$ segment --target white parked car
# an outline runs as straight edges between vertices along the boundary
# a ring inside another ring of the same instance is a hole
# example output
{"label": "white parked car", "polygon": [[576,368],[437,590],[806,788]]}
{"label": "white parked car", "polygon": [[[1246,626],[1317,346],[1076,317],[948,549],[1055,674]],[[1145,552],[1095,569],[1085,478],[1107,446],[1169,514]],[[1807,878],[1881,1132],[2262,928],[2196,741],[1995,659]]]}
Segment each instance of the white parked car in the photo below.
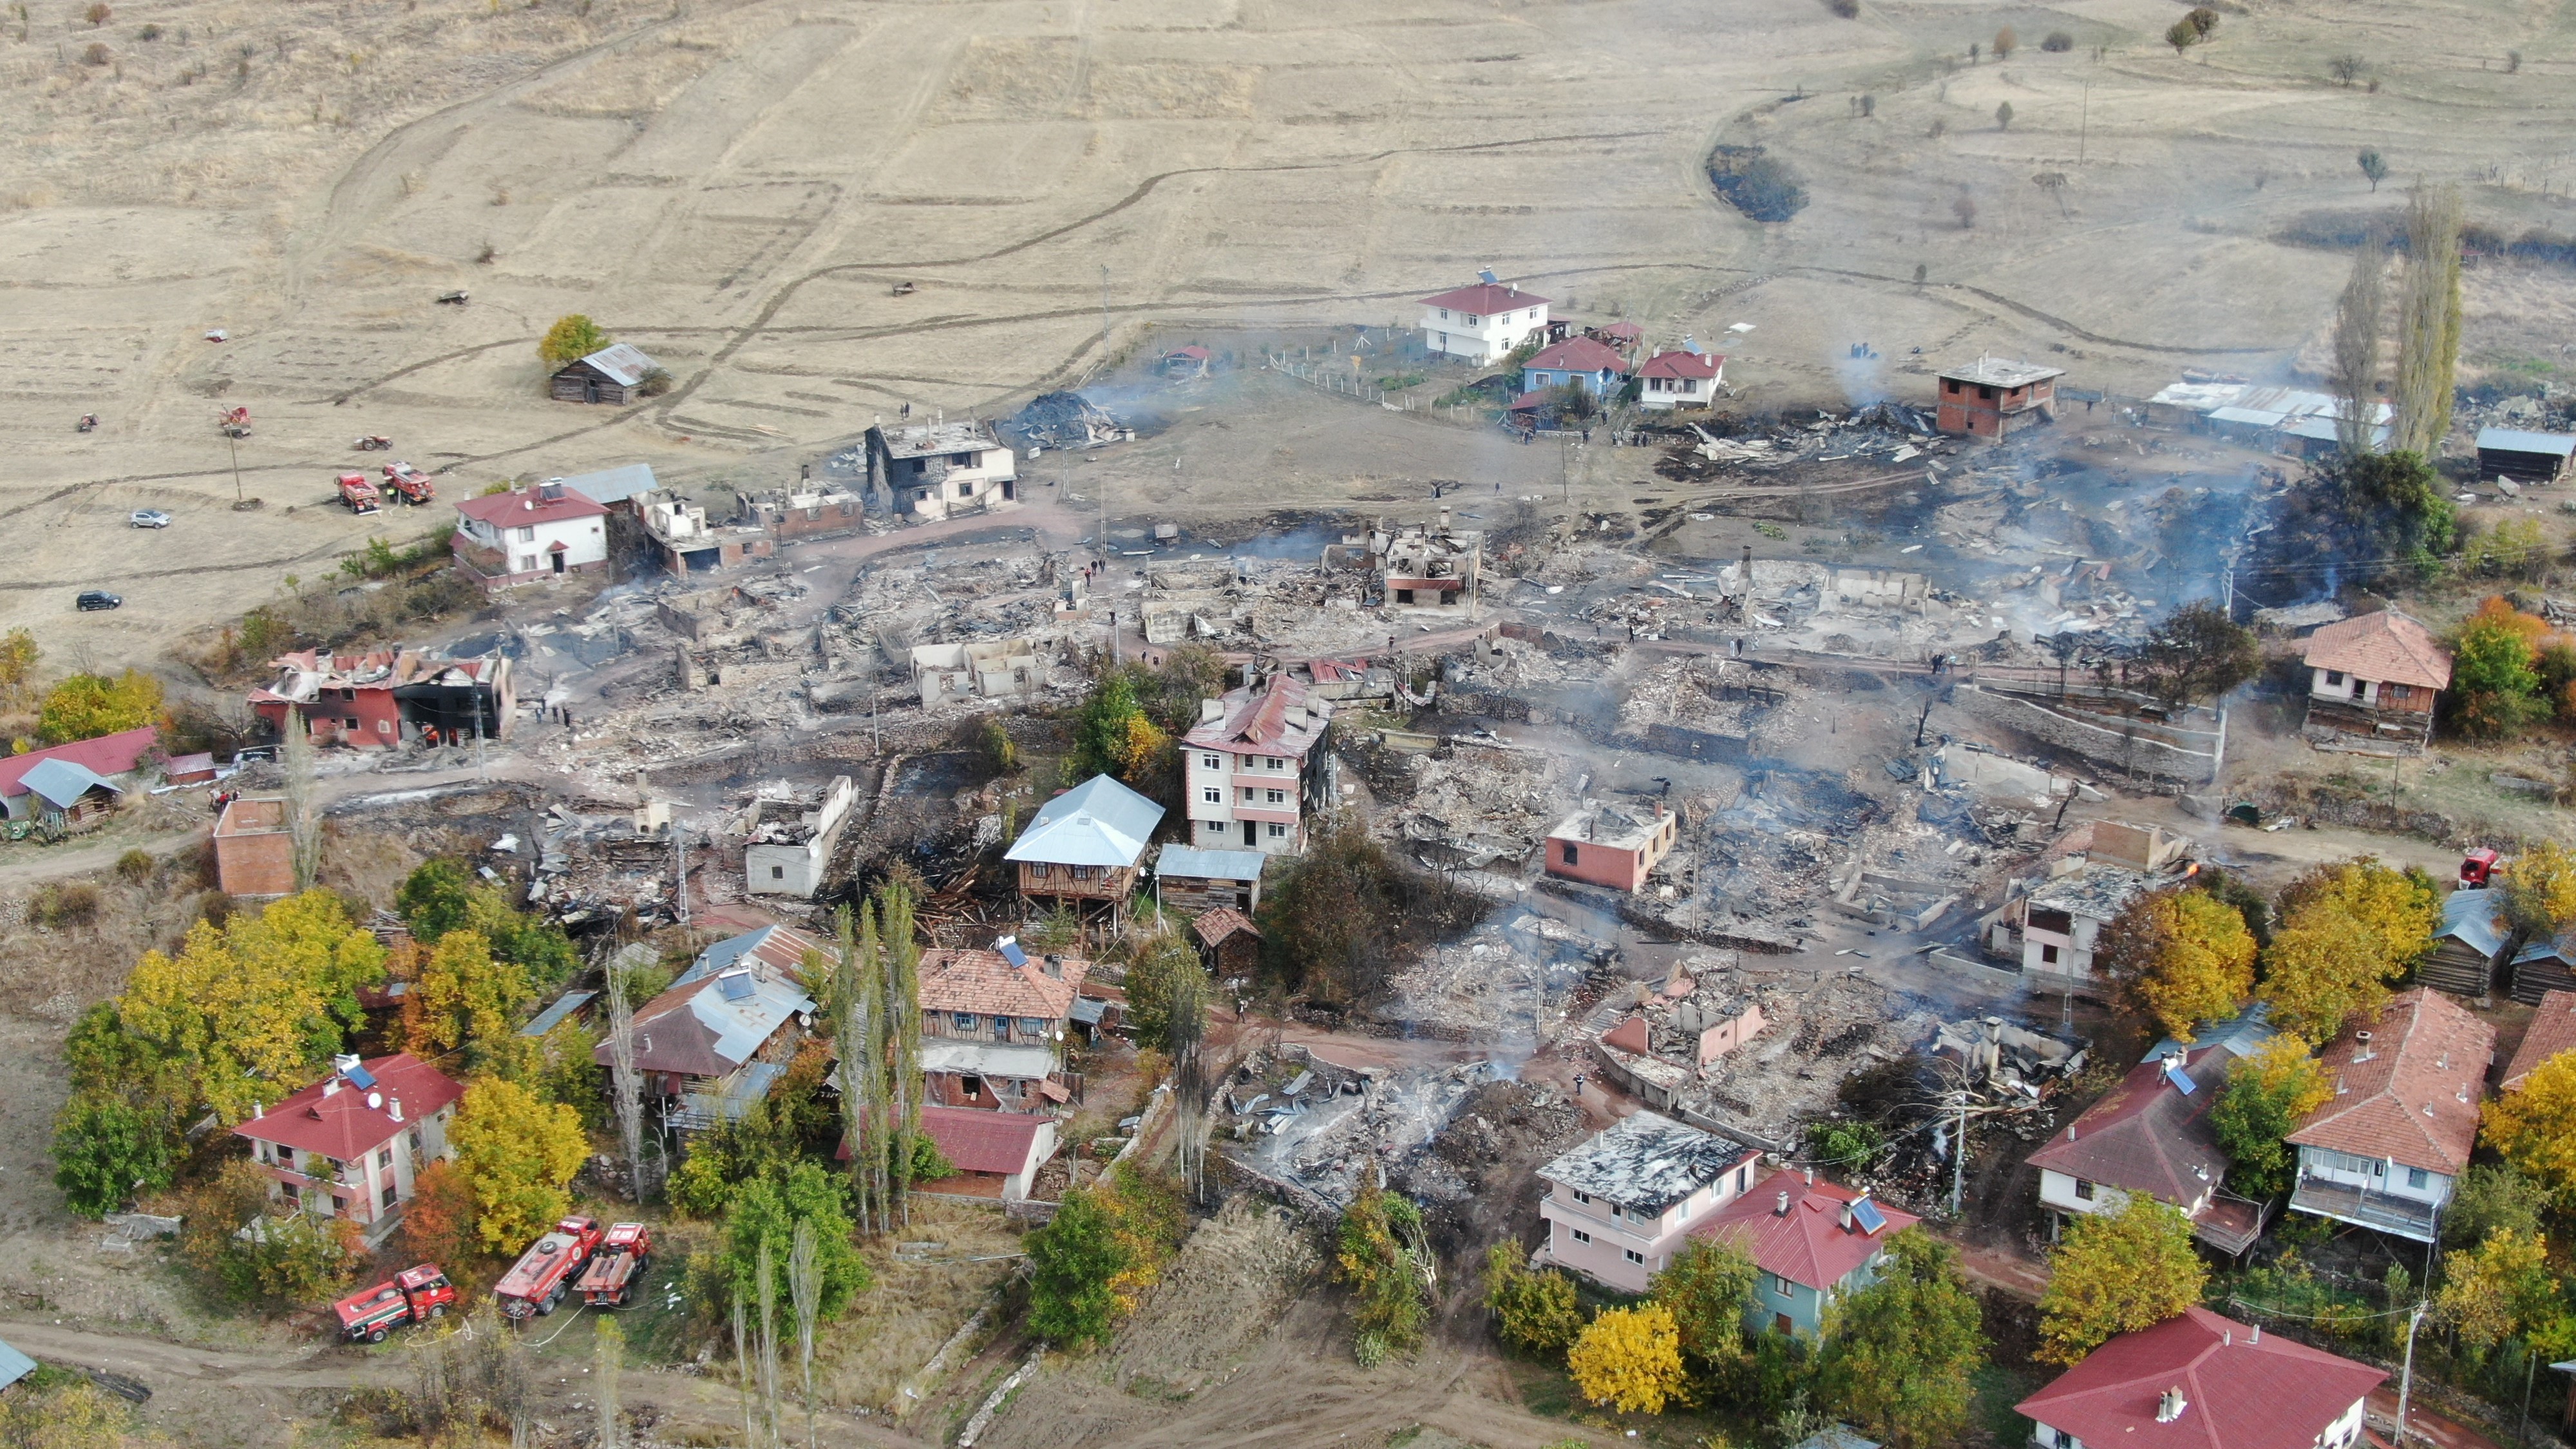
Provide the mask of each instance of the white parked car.
{"label": "white parked car", "polygon": [[171,515],[161,510],[149,509],[140,509],[129,514],[129,523],[134,528],[162,529],[168,527],[172,521]]}

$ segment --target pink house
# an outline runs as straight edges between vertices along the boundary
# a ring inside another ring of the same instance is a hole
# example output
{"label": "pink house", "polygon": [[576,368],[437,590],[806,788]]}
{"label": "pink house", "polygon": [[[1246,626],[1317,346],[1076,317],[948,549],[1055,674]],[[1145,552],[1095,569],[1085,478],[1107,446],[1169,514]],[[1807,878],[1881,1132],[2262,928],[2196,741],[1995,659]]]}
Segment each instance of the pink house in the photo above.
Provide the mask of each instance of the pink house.
{"label": "pink house", "polygon": [[1677,817],[1658,803],[1650,816],[1634,813],[1588,801],[1584,808],[1564,819],[1544,842],[1546,873],[1632,893],[1643,887],[1650,872],[1669,853],[1677,839]]}
{"label": "pink house", "polygon": [[1740,1196],[1750,1184],[1759,1150],[1649,1112],[1638,1112],[1598,1134],[1539,1170],[1546,1189],[1539,1208],[1549,1234],[1539,1257],[1622,1292],[1643,1293],[1652,1274],[1665,1268],[1693,1229]]}

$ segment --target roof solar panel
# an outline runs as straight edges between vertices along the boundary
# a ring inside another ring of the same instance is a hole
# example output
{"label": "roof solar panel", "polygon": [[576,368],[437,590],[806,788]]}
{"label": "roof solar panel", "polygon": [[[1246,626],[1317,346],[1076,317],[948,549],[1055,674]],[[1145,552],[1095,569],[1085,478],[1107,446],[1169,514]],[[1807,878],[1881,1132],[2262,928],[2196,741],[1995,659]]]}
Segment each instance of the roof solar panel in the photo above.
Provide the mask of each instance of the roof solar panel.
{"label": "roof solar panel", "polygon": [[756,985],[748,971],[737,971],[723,974],[718,980],[718,987],[725,1000],[738,1001],[747,999],[755,993]]}
{"label": "roof solar panel", "polygon": [[996,949],[1010,965],[1016,968],[1026,966],[1029,959],[1014,937],[1005,936],[996,941]]}
{"label": "roof solar panel", "polygon": [[2165,1065],[2165,1074],[2168,1081],[2181,1093],[2187,1096],[2196,1092],[2196,1083],[2185,1073],[2182,1057],[2176,1056],[2167,1058]]}
{"label": "roof solar panel", "polygon": [[355,1087],[361,1090],[373,1089],[377,1085],[377,1081],[365,1067],[353,1064],[344,1071],[343,1076]]}
{"label": "roof solar panel", "polygon": [[1863,1197],[1852,1202],[1852,1211],[1854,1219],[1868,1235],[1874,1235],[1884,1230],[1887,1224],[1883,1215],[1871,1199]]}

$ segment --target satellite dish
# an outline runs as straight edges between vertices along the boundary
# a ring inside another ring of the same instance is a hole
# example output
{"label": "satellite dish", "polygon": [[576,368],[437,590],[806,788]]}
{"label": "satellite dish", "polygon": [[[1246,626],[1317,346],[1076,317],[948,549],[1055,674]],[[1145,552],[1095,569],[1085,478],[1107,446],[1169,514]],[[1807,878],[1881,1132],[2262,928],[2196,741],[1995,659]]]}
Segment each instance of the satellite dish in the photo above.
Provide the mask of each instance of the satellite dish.
{"label": "satellite dish", "polygon": [[1489,285],[1499,285],[1499,279],[1490,268],[1479,270],[1478,276],[1483,283]]}

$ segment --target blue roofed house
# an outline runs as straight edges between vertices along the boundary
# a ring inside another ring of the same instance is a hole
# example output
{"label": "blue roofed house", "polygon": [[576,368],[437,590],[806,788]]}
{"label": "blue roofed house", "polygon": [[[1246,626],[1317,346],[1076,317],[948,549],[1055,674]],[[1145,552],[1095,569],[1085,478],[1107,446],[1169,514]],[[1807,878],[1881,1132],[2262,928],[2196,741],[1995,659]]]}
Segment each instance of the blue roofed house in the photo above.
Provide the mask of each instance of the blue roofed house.
{"label": "blue roofed house", "polygon": [[[808,949],[821,950],[822,942],[786,926],[770,926],[710,946],[670,988],[636,1010],[633,1017],[634,1059],[667,1124],[689,1132],[741,1117],[751,1104],[766,1097],[803,1040],[817,1005],[804,991],[798,967]],[[612,1043],[603,1039],[594,1051],[595,1062],[612,1066]]]}
{"label": "blue roofed house", "polygon": [[1017,868],[1017,890],[1024,901],[1044,901],[1105,922],[1114,931],[1123,918],[1124,905],[1138,885],[1140,860],[1164,812],[1164,807],[1104,774],[1057,795],[1040,807],[1005,855]]}
{"label": "blue roofed house", "polygon": [[5,1390],[35,1372],[38,1367],[37,1362],[4,1341],[0,1341],[0,1390]]}
{"label": "blue roofed house", "polygon": [[70,828],[92,822],[114,809],[124,793],[119,786],[86,766],[71,760],[49,757],[28,770],[19,782],[33,799],[35,817],[56,828]]}
{"label": "blue roofed house", "polygon": [[642,507],[636,500],[638,496],[655,491],[659,485],[650,465],[638,463],[599,471],[557,478],[549,480],[583,496],[611,511],[633,515]]}
{"label": "blue roofed house", "polygon": [[2435,934],[2433,951],[2417,968],[2416,981],[2453,994],[2484,1000],[2490,996],[2497,971],[2501,969],[2514,932],[2503,911],[2503,891],[2490,888],[2465,888],[2452,891],[2442,899],[2442,922]]}
{"label": "blue roofed house", "polygon": [[1744,1249],[1761,1271],[1747,1319],[1753,1327],[1811,1336],[1822,1333],[1826,1312],[1837,1297],[1872,1283],[1889,1237],[1917,1224],[1920,1219],[1809,1172],[1778,1171],[1690,1230],[1692,1236],[1731,1242]]}
{"label": "blue roofed house", "polygon": [[1629,375],[1629,363],[1618,350],[1593,338],[1578,336],[1549,346],[1532,355],[1523,365],[1524,393],[1534,394],[1558,387],[1578,387],[1600,399],[1616,392]]}

